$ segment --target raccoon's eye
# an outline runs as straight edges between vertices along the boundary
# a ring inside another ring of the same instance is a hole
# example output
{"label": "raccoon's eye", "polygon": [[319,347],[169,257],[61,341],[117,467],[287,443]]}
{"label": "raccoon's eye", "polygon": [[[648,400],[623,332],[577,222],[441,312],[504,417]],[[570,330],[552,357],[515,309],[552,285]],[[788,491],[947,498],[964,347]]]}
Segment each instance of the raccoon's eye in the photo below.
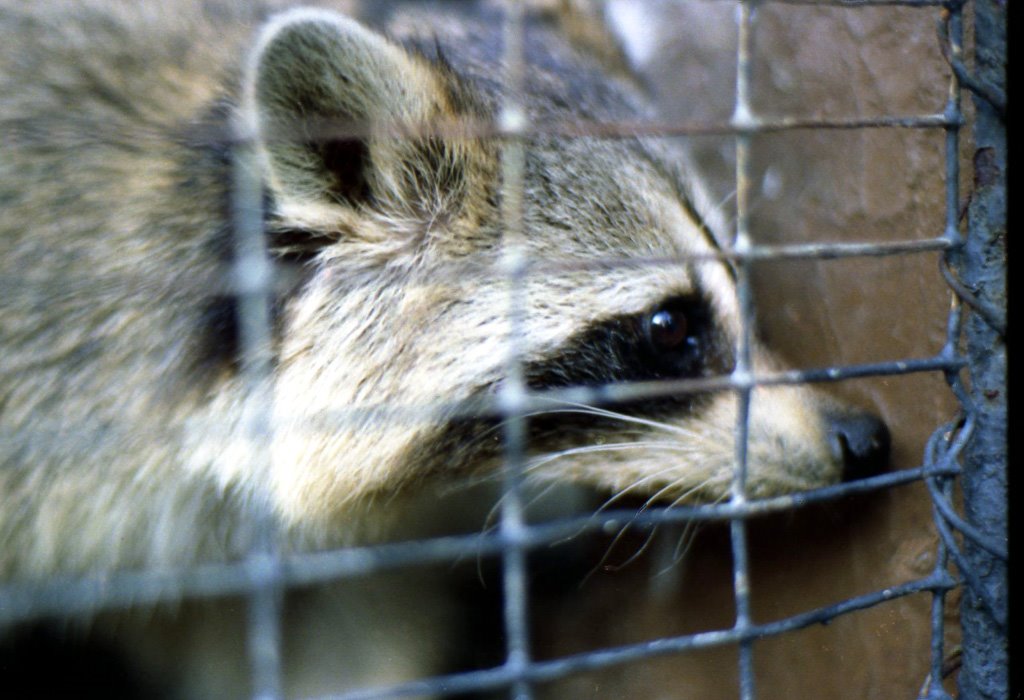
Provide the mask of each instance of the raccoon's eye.
{"label": "raccoon's eye", "polygon": [[676,352],[693,338],[688,338],[688,325],[685,313],[677,309],[660,309],[647,318],[647,337],[653,349],[659,352]]}
{"label": "raccoon's eye", "polygon": [[693,374],[700,371],[705,349],[706,325],[706,316],[697,305],[680,299],[661,306],[646,315],[643,321],[643,332],[650,358],[662,374],[677,376]]}

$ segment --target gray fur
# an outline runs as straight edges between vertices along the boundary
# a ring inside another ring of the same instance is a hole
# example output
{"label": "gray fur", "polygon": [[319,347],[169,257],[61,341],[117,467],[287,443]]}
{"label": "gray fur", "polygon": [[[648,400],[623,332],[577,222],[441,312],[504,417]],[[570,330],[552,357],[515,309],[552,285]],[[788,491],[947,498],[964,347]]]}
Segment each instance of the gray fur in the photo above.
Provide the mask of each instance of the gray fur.
{"label": "gray fur", "polygon": [[[502,101],[496,16],[486,3],[474,4],[484,18],[376,10],[393,39],[331,10],[268,12],[283,3],[59,1],[31,4],[11,0],[0,3],[0,207],[0,341],[0,574],[6,579],[144,567],[176,567],[243,555],[258,508],[271,509],[293,549],[377,540],[430,531],[419,507],[456,482],[493,470],[499,459],[492,423],[453,422],[443,407],[494,394],[506,376],[507,290],[501,272],[500,145],[481,136]],[[732,280],[724,263],[692,261],[653,267],[640,260],[709,255],[724,227],[673,150],[655,140],[537,137],[527,140],[524,223],[528,256],[536,261],[638,260],[631,266],[552,271],[525,282],[524,362],[535,368],[564,367],[565,357],[608,362],[600,377],[628,379],[627,352],[583,351],[578,343],[617,319],[639,318],[673,296],[706,298],[718,348],[730,348],[740,327]],[[535,435],[536,479],[675,498],[720,498],[731,479],[735,399],[725,394],[658,408],[659,425],[615,420],[584,421]],[[300,262],[296,283],[278,302],[272,413],[275,429],[268,460],[253,460],[243,418],[263,395],[241,381],[233,361],[231,305],[222,281],[230,258],[230,143],[254,138],[268,200],[267,237],[281,263]],[[543,15],[527,32],[526,116],[538,125],[643,119],[649,110],[635,85],[605,76],[610,53],[595,57],[564,42]],[[805,388],[758,389],[751,426],[751,493],[762,496],[830,483],[840,476],[821,413],[827,403]],[[594,442],[655,440],[679,442],[670,454],[638,451],[544,456]],[[368,420],[346,410],[385,405],[428,407],[416,420]],[[757,349],[757,368],[773,367],[771,356]],[[436,659],[408,663],[426,673]]]}

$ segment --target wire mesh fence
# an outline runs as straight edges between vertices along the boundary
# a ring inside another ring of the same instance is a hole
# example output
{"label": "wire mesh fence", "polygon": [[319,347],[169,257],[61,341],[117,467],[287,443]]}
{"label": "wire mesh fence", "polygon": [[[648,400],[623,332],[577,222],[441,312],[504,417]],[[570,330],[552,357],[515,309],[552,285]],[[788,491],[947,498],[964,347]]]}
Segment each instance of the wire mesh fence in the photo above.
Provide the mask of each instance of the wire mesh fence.
{"label": "wire mesh fence", "polygon": [[[284,693],[281,619],[284,596],[290,589],[476,557],[494,557],[501,563],[503,662],[490,667],[338,693],[347,699],[496,693],[522,699],[535,697],[543,684],[587,672],[723,645],[737,646],[739,698],[758,698],[757,643],[917,593],[932,596],[929,673],[918,697],[933,700],[950,696],[943,683],[955,652],[947,644],[946,596],[963,588],[961,697],[1006,697],[1005,321],[1005,181],[1005,89],[999,50],[1005,51],[1005,8],[977,2],[973,52],[964,49],[964,3],[931,0],[766,0],[736,3],[735,84],[730,120],[713,123],[628,122],[547,123],[534,121],[518,98],[531,68],[524,49],[525,23],[535,8],[513,1],[503,3],[502,100],[493,122],[461,124],[461,133],[500,143],[502,242],[508,336],[501,391],[470,401],[423,405],[380,403],[335,407],[314,430],[329,430],[344,423],[417,421],[432,416],[497,419],[501,427],[502,475],[496,526],[477,533],[301,553],[282,549],[280,526],[271,510],[256,520],[253,550],[244,560],[168,571],[141,571],[7,583],[0,589],[0,623],[9,626],[42,619],[226,595],[242,595],[248,603],[247,643],[253,697],[278,698]],[[534,137],[613,139],[710,136],[733,140],[735,219],[727,245],[703,258],[727,261],[735,274],[740,323],[731,371],[714,376],[538,389],[530,385],[525,351],[517,340],[525,334],[530,277],[641,266],[679,266],[679,258],[568,260],[532,259],[524,242],[525,160]],[[735,615],[731,626],[552,658],[538,655],[532,644],[528,554],[587,532],[601,532],[625,522],[639,528],[717,522],[728,527]],[[733,436],[736,465],[726,498],[718,503],[635,510],[616,508],[537,523],[527,518],[530,421],[553,402],[599,407],[706,392],[733,392],[738,406]],[[944,225],[929,237],[875,242],[758,243],[750,228],[756,197],[752,150],[758,139],[785,131],[917,129],[945,140]],[[798,259],[828,260],[939,254],[939,270],[952,292],[945,342],[935,355],[813,369],[763,370],[752,361],[755,295],[751,271],[758,262]],[[917,8],[924,23],[938,21],[938,40],[950,67],[947,101],[930,114],[866,117],[762,116],[751,98],[758,74],[757,13],[766,5],[848,8]],[[748,486],[750,397],[757,387],[789,386],[911,374],[941,372],[960,405],[958,414],[935,429],[918,466],[845,483],[768,498],[752,498]],[[933,569],[926,575],[765,623],[754,620],[748,543],[751,518],[923,481],[931,498],[938,541]],[[273,470],[274,313],[281,266],[274,261],[264,228],[266,197],[251,135],[239,126],[228,142],[232,152],[232,261],[228,286],[237,297],[241,382],[269,398],[244,418],[261,471]],[[974,183],[965,215],[961,173],[964,90],[976,101]],[[460,264],[433,271],[445,280],[484,272]],[[358,131],[358,125],[340,124],[329,128]]]}

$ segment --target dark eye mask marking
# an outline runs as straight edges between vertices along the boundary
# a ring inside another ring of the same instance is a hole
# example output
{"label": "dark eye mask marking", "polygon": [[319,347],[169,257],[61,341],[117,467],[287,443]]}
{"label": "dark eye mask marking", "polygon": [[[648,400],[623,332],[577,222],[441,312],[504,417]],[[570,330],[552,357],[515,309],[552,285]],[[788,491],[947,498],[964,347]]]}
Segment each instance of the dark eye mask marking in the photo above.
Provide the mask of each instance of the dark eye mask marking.
{"label": "dark eye mask marking", "polygon": [[700,377],[726,373],[732,370],[733,360],[730,344],[716,328],[710,306],[702,296],[670,298],[641,314],[613,317],[585,330],[571,340],[552,358],[525,366],[526,381],[532,390],[576,386],[599,386],[612,383]]}

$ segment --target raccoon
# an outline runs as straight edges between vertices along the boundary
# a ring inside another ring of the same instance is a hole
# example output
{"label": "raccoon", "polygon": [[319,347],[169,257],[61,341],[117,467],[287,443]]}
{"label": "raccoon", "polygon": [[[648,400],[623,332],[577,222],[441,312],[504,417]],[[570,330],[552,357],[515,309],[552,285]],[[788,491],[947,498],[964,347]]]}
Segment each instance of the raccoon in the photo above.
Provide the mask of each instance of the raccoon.
{"label": "raccoon", "polygon": [[[465,527],[445,499],[459,485],[486,481],[502,464],[501,415],[474,415],[465,407],[493,405],[508,381],[511,337],[525,385],[549,407],[528,418],[527,479],[680,502],[723,499],[732,485],[738,401],[733,391],[665,395],[606,406],[579,405],[557,397],[563,388],[712,377],[732,373],[741,325],[734,273],[719,253],[726,227],[677,147],[650,137],[569,135],[593,123],[634,123],[652,116],[646,98],[633,82],[609,75],[609,46],[568,41],[548,10],[528,14],[523,44],[528,68],[516,95],[504,83],[500,8],[489,2],[430,3],[426,9],[389,2],[292,8],[285,2],[57,0],[29,4],[5,0],[0,6],[1,207],[0,384],[0,578],[11,581],[136,569],[171,569],[244,557],[269,512],[287,552],[386,541]],[[747,494],[764,497],[817,487],[880,470],[888,456],[885,424],[802,386],[761,386],[751,394]],[[238,289],[231,284],[239,166],[262,185],[254,206],[277,271],[272,308],[272,368],[255,383],[245,371]],[[522,103],[528,124],[549,126],[525,137],[519,248],[527,261],[516,319],[510,317],[501,140],[493,137],[507,99]],[[339,671],[341,687],[435,673],[441,661],[424,651],[445,621],[425,618],[418,634],[384,654],[388,667]],[[761,373],[781,365],[754,340],[752,370]],[[346,594],[335,608],[358,610],[361,593]],[[273,429],[254,442],[253,415]]]}

